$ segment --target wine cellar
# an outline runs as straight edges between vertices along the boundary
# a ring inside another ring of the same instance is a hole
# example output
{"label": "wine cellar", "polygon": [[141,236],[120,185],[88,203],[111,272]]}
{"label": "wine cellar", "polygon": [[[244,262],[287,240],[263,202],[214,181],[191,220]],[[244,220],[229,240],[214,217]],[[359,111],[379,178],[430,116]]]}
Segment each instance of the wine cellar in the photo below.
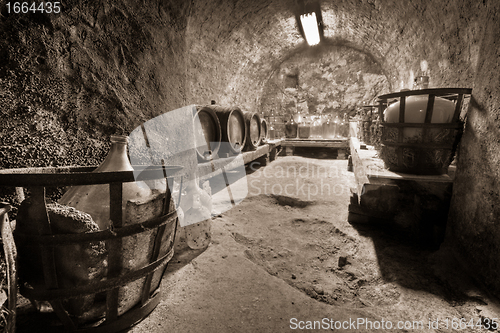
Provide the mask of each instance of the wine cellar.
{"label": "wine cellar", "polygon": [[0,235],[0,332],[261,332],[318,331],[471,332],[500,330],[500,64],[500,3],[495,0],[255,0],[35,1],[0,1]]}

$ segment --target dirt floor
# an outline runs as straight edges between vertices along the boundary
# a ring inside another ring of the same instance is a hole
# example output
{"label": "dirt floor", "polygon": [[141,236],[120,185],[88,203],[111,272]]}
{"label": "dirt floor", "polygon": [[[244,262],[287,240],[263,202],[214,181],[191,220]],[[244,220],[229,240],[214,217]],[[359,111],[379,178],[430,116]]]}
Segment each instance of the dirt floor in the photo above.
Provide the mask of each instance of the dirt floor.
{"label": "dirt floor", "polygon": [[492,299],[474,285],[474,281],[465,275],[446,247],[434,252],[415,244],[410,236],[394,232],[379,225],[352,225],[347,222],[350,187],[354,185],[354,175],[347,171],[347,160],[327,159],[325,154],[318,155],[281,157],[264,167],[257,168],[238,184],[241,190],[248,189],[247,198],[237,206],[213,218],[211,227],[212,243],[204,250],[190,250],[178,244],[175,255],[168,267],[162,285],[162,301],[150,316],[132,328],[130,332],[277,332],[333,330],[382,331],[427,332],[471,332],[486,331],[489,321],[500,316],[500,312]]}

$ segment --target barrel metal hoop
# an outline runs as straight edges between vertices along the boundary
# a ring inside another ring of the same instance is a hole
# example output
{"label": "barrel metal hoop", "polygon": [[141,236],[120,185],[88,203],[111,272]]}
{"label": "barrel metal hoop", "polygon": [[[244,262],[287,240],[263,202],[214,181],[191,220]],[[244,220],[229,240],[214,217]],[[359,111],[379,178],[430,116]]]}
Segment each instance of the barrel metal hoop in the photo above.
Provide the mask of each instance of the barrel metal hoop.
{"label": "barrel metal hoop", "polygon": [[141,306],[139,306],[130,310],[118,317],[116,321],[111,322],[102,324],[98,326],[85,328],[77,329],[72,332],[77,333],[100,333],[121,332],[129,328],[143,318],[145,318],[148,314],[152,312],[159,303],[161,299],[161,293],[159,289],[152,295],[147,303]]}
{"label": "barrel metal hoop", "polygon": [[84,286],[73,287],[69,289],[54,289],[50,290],[34,288],[27,285],[21,285],[20,287],[22,295],[30,299],[33,299],[39,301],[49,301],[73,298],[94,294],[113,289],[122,286],[139,279],[156,270],[164,263],[169,261],[173,256],[173,246],[167,254],[138,270],[131,271],[114,278],[96,282],[90,283]]}
{"label": "barrel metal hoop", "polygon": [[60,246],[71,245],[77,243],[85,243],[102,241],[130,236],[148,231],[159,227],[166,224],[173,223],[177,217],[177,212],[174,210],[173,212],[139,223],[118,228],[104,230],[87,233],[73,234],[62,234],[44,235],[26,234],[16,233],[16,240],[23,242],[25,242],[47,246]]}

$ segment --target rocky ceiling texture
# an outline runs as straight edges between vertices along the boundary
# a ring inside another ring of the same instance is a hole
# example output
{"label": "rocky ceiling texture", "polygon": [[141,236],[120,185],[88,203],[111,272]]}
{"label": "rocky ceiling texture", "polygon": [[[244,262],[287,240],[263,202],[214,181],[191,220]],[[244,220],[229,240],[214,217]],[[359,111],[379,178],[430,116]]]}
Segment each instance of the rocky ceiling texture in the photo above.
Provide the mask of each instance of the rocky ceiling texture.
{"label": "rocky ceiling texture", "polygon": [[7,13],[6,0],[0,0],[0,110],[2,117],[0,132],[0,167],[14,167],[59,165],[96,165],[103,159],[109,146],[107,137],[114,133],[129,133],[144,121],[184,105],[209,103],[212,99],[221,104],[236,104],[247,110],[266,111],[266,88],[288,61],[298,57],[315,63],[317,50],[336,52],[347,49],[369,59],[380,75],[385,76],[388,92],[410,86],[424,59],[428,64],[431,87],[470,87],[474,89],[461,145],[447,239],[493,291],[500,296],[500,248],[499,241],[500,123],[499,40],[499,3],[495,0],[325,0],[321,2],[325,37],[324,46],[314,49],[307,46],[297,29],[294,13],[298,0],[194,0],[190,1],[158,0],[87,1],[73,0],[63,1],[61,14],[23,14]]}

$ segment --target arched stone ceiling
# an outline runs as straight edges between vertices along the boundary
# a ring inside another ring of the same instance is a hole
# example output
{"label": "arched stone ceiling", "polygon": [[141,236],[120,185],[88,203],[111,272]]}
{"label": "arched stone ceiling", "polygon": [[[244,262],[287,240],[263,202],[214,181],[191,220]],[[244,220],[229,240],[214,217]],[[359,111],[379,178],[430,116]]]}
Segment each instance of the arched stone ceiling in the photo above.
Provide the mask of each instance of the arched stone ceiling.
{"label": "arched stone ceiling", "polygon": [[[13,121],[5,124],[1,145],[13,147],[19,142],[25,142],[6,155],[12,165],[41,165],[49,161],[56,164],[68,158],[75,164],[84,164],[99,159],[85,145],[102,146],[91,140],[102,141],[111,133],[129,133],[143,122],[158,115],[188,104],[206,104],[211,100],[238,105],[247,110],[259,110],[267,84],[285,61],[297,55],[314,54],[314,50],[307,46],[297,29],[294,14],[297,0],[195,0],[99,1],[71,0],[64,3],[62,14],[51,16],[5,14],[5,7],[0,13],[0,107],[4,115]],[[434,3],[429,0],[323,0],[321,4],[326,42],[333,47],[348,47],[368,56],[381,68],[392,89],[410,85],[423,60],[428,60],[432,86],[473,86],[480,50],[488,50],[481,43],[486,31],[483,22],[489,18],[498,6],[495,1],[447,0]],[[30,159],[17,157],[29,153]]]}
{"label": "arched stone ceiling", "polygon": [[[466,32],[458,29],[457,22],[464,19],[462,7],[458,1],[441,1],[438,6],[429,1],[373,0],[323,0],[321,4],[326,40],[330,43],[351,47],[369,55],[381,66],[393,89],[411,86],[412,79],[418,72],[422,60],[428,61],[432,85],[467,85],[474,75],[477,59],[477,39],[481,34],[480,24],[471,20]],[[305,52],[308,48],[297,29],[293,10],[297,3],[291,0],[231,1],[201,1],[196,1],[188,21],[187,38],[189,99],[200,104],[214,99],[221,103],[235,103],[249,109],[256,109],[266,82],[281,63],[293,54]],[[457,45],[469,45],[465,48]]]}

